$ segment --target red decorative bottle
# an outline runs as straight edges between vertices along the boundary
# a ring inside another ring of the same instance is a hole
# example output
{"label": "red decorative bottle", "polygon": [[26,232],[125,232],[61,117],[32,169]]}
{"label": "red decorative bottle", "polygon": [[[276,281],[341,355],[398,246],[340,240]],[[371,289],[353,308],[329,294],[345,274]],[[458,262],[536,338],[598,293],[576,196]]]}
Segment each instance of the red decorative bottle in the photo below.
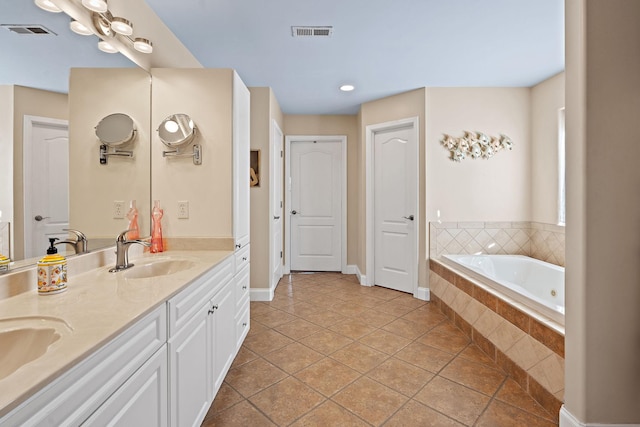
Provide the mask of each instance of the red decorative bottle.
{"label": "red decorative bottle", "polygon": [[151,245],[150,252],[153,253],[163,252],[163,248],[162,229],[161,220],[163,215],[163,211],[160,207],[160,201],[155,199],[154,204],[152,211],[152,226]]}

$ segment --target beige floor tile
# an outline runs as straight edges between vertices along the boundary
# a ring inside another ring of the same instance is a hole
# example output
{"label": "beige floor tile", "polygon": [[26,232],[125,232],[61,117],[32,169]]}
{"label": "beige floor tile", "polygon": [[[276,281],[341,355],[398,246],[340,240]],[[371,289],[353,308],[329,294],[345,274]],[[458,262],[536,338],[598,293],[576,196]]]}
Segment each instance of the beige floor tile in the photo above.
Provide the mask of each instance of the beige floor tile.
{"label": "beige floor tile", "polygon": [[249,336],[245,339],[244,346],[258,355],[264,355],[283,347],[293,342],[293,340],[273,330],[267,330],[249,337]]}
{"label": "beige floor tile", "polygon": [[321,330],[322,328],[319,326],[309,322],[303,319],[298,318],[290,322],[274,327],[273,329],[292,339],[297,340],[303,338]]}
{"label": "beige floor tile", "polygon": [[411,343],[411,340],[386,331],[378,328],[371,333],[359,339],[360,342],[388,354],[394,354]]}
{"label": "beige floor tile", "polygon": [[243,345],[238,352],[232,364],[231,368],[235,368],[258,358],[259,356],[253,352]]}
{"label": "beige floor tile", "polygon": [[429,346],[434,347],[446,352],[454,354],[458,353],[468,346],[470,339],[463,335],[451,335],[435,328],[416,340],[416,341]]}
{"label": "beige floor tile", "polygon": [[299,379],[317,391],[328,397],[331,396],[361,376],[360,373],[337,361],[330,358],[326,358],[296,373],[295,377]]}
{"label": "beige floor tile", "polygon": [[389,357],[388,355],[372,348],[357,342],[355,342],[333,353],[330,357],[362,373],[366,373],[381,363]]}
{"label": "beige floor tile", "polygon": [[395,358],[391,358],[379,365],[368,373],[367,376],[396,391],[411,397],[429,382],[433,378],[433,374],[416,366]]}
{"label": "beige floor tile", "polygon": [[496,369],[496,363],[484,353],[479,347],[474,344],[471,344],[459,354],[459,357],[478,363],[486,365]]}
{"label": "beige floor tile", "polygon": [[408,427],[412,426],[429,427],[463,427],[464,425],[416,401],[411,400],[394,415],[389,421],[384,424],[385,427]]}
{"label": "beige floor tile", "polygon": [[495,369],[461,358],[456,358],[440,372],[441,376],[485,394],[491,396],[495,393],[505,380],[506,376],[502,371]]}
{"label": "beige floor tile", "polygon": [[435,311],[431,308],[429,308],[433,306],[428,305],[419,308],[408,313],[403,316],[402,315],[402,319],[408,320],[425,326],[428,330],[436,326],[441,322],[446,319],[446,316],[439,311]]}
{"label": "beige floor tile", "polygon": [[513,380],[509,377],[496,395],[495,398],[532,414],[549,420],[554,422],[554,418]]}
{"label": "beige floor tile", "polygon": [[401,318],[400,318],[382,327],[385,330],[394,334],[413,340],[426,333],[431,329],[428,325],[420,323],[414,322]]}
{"label": "beige floor tile", "polygon": [[367,427],[369,424],[333,402],[328,400],[291,425],[294,427],[328,427],[332,426],[347,427]]}
{"label": "beige floor tile", "polygon": [[472,425],[482,413],[491,399],[487,396],[456,383],[440,377],[434,377],[414,398],[414,399],[458,421],[468,425]]}
{"label": "beige floor tile", "polygon": [[420,307],[425,306],[428,302],[413,297],[413,295],[404,293],[400,293],[400,295],[391,301],[397,303],[404,305],[412,309],[416,309]]}
{"label": "beige floor tile", "polygon": [[339,333],[350,338],[355,340],[373,332],[375,328],[357,319],[350,318],[335,324],[329,327],[328,329],[334,332]]}
{"label": "beige floor tile", "polygon": [[264,314],[253,316],[251,320],[255,320],[268,327],[272,328],[279,325],[292,321],[296,319],[296,317],[280,310],[276,310]]}
{"label": "beige floor tile", "polygon": [[206,416],[205,415],[205,420],[213,417],[219,413],[233,406],[244,399],[244,398],[225,382],[223,382]]}
{"label": "beige floor tile", "polygon": [[536,416],[500,401],[494,400],[477,422],[476,426],[481,427],[549,427],[556,426],[556,424],[548,420]]}
{"label": "beige floor tile", "polygon": [[373,327],[379,328],[384,326],[396,320],[396,316],[380,312],[374,309],[367,309],[358,315],[358,319],[369,325]]}
{"label": "beige floor tile", "polygon": [[390,314],[399,317],[405,315],[414,309],[403,304],[396,302],[394,298],[394,300],[388,301],[377,306],[377,310],[378,310],[384,313]]}
{"label": "beige floor tile", "polygon": [[287,377],[286,373],[272,364],[262,359],[258,359],[233,369],[230,369],[225,379],[226,382],[244,397],[249,397],[262,390]]}
{"label": "beige floor tile", "polygon": [[319,307],[315,305],[304,302],[296,302],[296,303],[282,310],[288,313],[296,316],[303,317],[308,314],[317,313],[325,311],[324,307]]}
{"label": "beige floor tile", "polygon": [[434,373],[439,371],[454,358],[454,355],[420,343],[414,342],[403,349],[393,356]]}
{"label": "beige floor tile", "polygon": [[271,307],[267,304],[263,302],[251,302],[250,304],[250,308],[251,316],[253,317],[265,314],[267,314],[274,311],[275,309]]}
{"label": "beige floor tile", "polygon": [[325,356],[301,344],[296,342],[279,349],[264,356],[263,357],[268,361],[289,374],[292,374],[324,358]]}
{"label": "beige floor tile", "polygon": [[288,425],[324,401],[324,397],[293,377],[290,377],[260,392],[249,399],[252,403],[278,425]]}
{"label": "beige floor tile", "polygon": [[[367,308],[347,301],[340,301],[329,307],[331,310],[348,317],[357,317],[363,312],[367,310]],[[340,298],[339,294],[336,298]]]}
{"label": "beige floor tile", "polygon": [[202,425],[204,427],[245,427],[249,426],[254,427],[266,427],[277,426],[262,414],[252,405],[246,401],[242,401],[234,406],[222,412],[211,418],[205,420]]}
{"label": "beige floor tile", "polygon": [[299,342],[325,355],[329,355],[353,342],[353,340],[344,336],[328,330],[323,330],[299,340]]}
{"label": "beige floor tile", "polygon": [[348,318],[335,312],[329,310],[323,309],[323,311],[310,314],[303,315],[302,317],[306,320],[313,323],[325,328],[340,322]]}
{"label": "beige floor tile", "polygon": [[332,400],[349,410],[373,425],[380,425],[394,414],[409,398],[388,388],[368,378],[364,377],[356,381],[335,395]]}

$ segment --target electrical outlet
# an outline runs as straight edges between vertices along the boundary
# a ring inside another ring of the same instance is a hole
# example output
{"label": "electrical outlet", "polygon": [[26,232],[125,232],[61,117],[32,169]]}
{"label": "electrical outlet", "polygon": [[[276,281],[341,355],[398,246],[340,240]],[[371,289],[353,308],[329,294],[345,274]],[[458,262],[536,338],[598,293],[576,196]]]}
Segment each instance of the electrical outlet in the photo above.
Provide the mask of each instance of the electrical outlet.
{"label": "electrical outlet", "polygon": [[118,219],[123,219],[125,214],[124,209],[125,211],[124,202],[125,201],[114,201],[113,204],[113,218]]}
{"label": "electrical outlet", "polygon": [[177,215],[178,219],[188,219],[189,217],[189,202],[187,201],[178,201],[178,213]]}

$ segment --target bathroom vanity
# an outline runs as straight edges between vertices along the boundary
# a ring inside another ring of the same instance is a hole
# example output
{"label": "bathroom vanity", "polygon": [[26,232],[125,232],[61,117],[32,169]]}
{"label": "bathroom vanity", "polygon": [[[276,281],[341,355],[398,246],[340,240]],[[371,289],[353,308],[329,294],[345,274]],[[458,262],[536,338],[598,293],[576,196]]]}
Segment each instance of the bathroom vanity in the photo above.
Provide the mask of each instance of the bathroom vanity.
{"label": "bathroom vanity", "polygon": [[[30,361],[12,361],[24,365],[0,380],[0,426],[61,425],[191,426],[200,425],[249,329],[248,259],[242,251],[181,251],[147,256],[134,260],[135,267],[112,275],[105,266],[70,278],[68,291],[60,295],[40,296],[31,291],[0,301],[1,319],[13,319],[11,330],[54,329],[54,339],[41,355]],[[0,319],[0,337],[4,323]],[[166,274],[172,267],[176,270]]]}

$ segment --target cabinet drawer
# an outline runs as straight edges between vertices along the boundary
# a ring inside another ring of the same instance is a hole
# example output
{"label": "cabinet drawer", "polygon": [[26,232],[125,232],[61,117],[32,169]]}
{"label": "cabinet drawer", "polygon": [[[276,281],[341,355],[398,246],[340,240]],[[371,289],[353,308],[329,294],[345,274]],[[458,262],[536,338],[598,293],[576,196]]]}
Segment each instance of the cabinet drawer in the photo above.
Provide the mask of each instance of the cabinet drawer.
{"label": "cabinet drawer", "polygon": [[29,399],[4,418],[0,419],[0,425],[41,426],[80,425],[85,420],[135,372],[152,355],[166,342],[166,306],[163,304],[108,344],[100,349]]}
{"label": "cabinet drawer", "polygon": [[246,245],[246,246],[240,249],[235,252],[235,273],[240,272],[244,267],[250,263],[250,245]]}
{"label": "cabinet drawer", "polygon": [[243,310],[239,311],[240,314],[236,316],[236,346],[238,350],[243,342],[250,328],[250,306],[249,301],[247,301]]}
{"label": "cabinet drawer", "polygon": [[240,309],[245,300],[249,299],[250,289],[250,266],[246,265],[244,269],[237,274],[234,279],[235,283],[235,299],[238,310]]}
{"label": "cabinet drawer", "polygon": [[209,299],[224,285],[233,277],[233,257],[231,256],[224,260],[177,295],[168,301],[169,323],[169,337],[173,336],[187,323],[195,316],[200,309],[203,302]]}

